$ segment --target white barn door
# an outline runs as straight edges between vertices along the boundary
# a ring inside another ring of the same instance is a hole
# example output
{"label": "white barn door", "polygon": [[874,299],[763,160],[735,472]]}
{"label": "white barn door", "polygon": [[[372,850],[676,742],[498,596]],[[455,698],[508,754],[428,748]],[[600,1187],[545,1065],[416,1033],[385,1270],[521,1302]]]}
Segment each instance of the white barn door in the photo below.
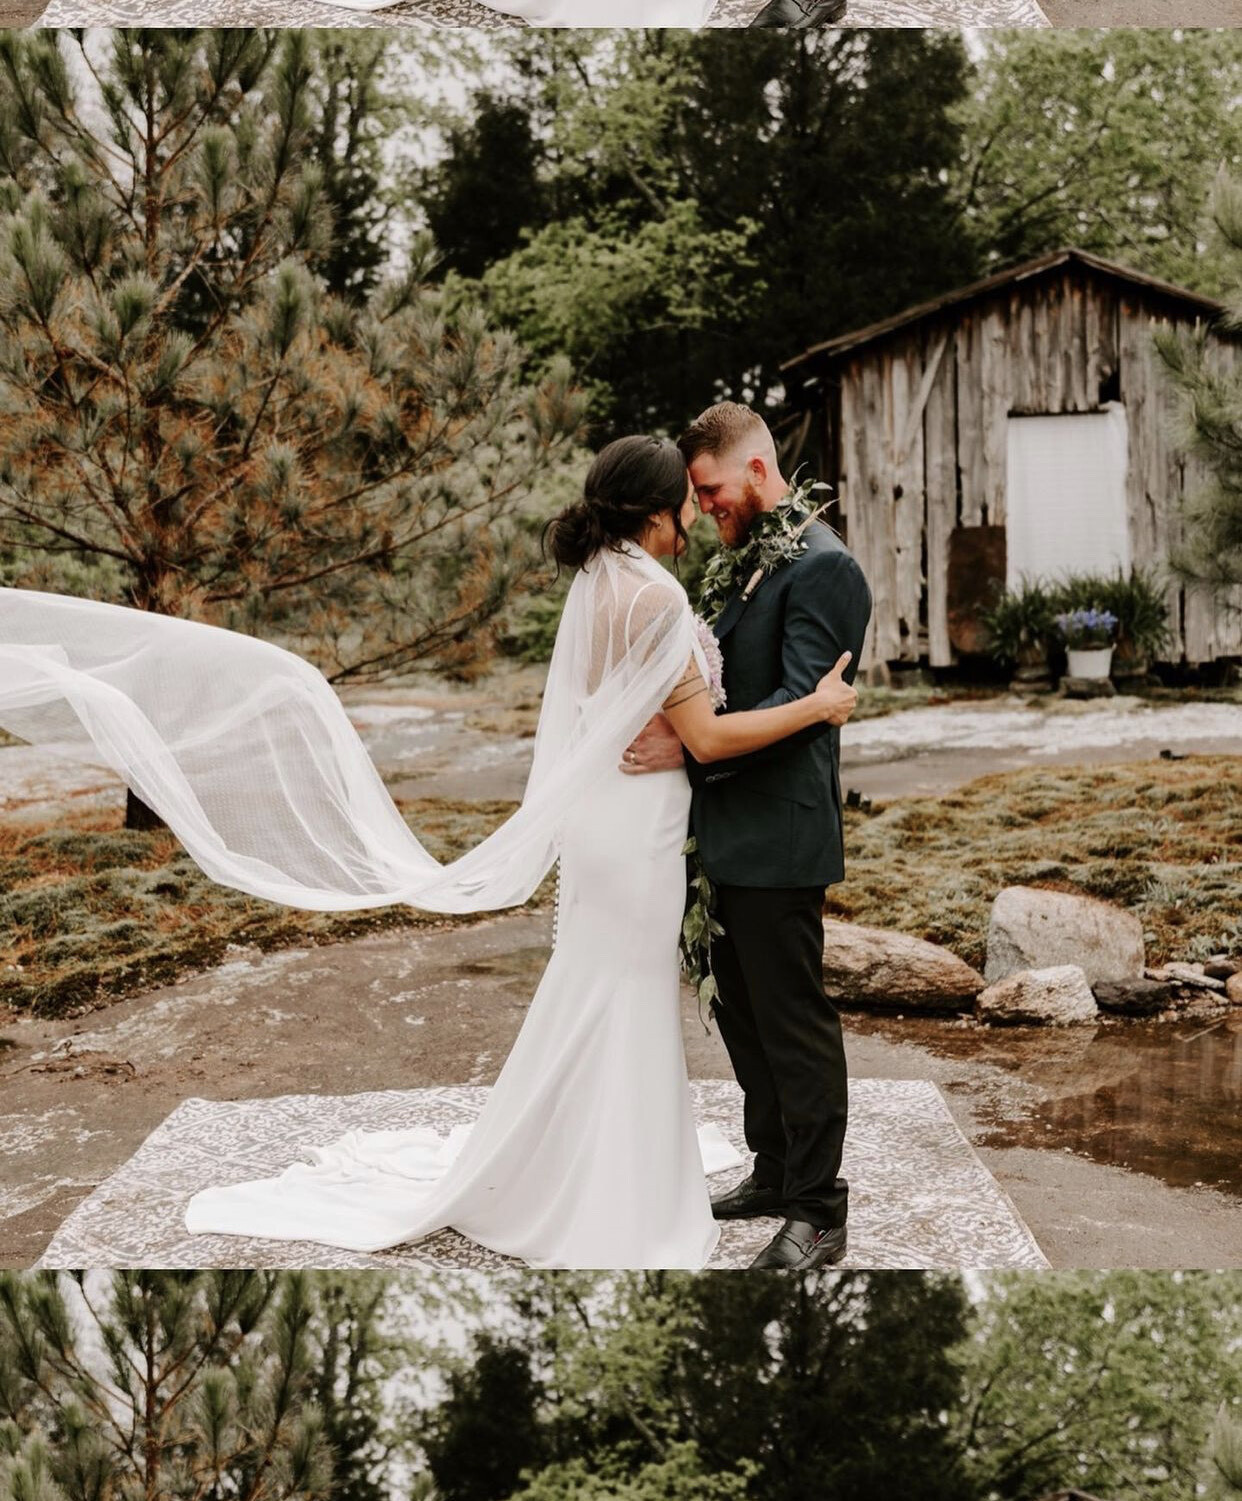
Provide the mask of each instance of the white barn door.
{"label": "white barn door", "polygon": [[1130,573],[1131,552],[1126,499],[1128,440],[1126,409],[1121,403],[1112,403],[1102,411],[1083,414],[1008,418],[1006,545],[1006,585],[1013,589],[1023,578],[1055,580],[1080,572]]}

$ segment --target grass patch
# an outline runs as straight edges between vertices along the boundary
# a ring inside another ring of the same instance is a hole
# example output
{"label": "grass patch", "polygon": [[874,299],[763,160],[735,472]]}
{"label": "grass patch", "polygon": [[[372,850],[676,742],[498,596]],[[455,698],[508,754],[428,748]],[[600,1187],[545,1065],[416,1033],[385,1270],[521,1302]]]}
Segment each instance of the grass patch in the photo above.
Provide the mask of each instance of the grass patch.
{"label": "grass patch", "polygon": [[[0,1004],[43,1016],[69,1015],[219,963],[229,945],[249,945],[265,950],[315,943],[329,943],[373,932],[409,927],[468,923],[477,919],[424,913],[402,906],[338,914],[304,911],[269,903],[215,884],[190,860],[170,831],[132,832],[85,813],[78,822],[32,831],[29,825],[0,828]],[[397,803],[422,842],[439,859],[452,858],[472,847],[508,816],[515,804],[505,801],[463,802],[413,799]],[[530,904],[537,907],[550,896],[551,877]]]}
{"label": "grass patch", "polygon": [[[1002,886],[1024,884],[1095,895],[1136,911],[1145,923],[1150,961],[1203,958],[1218,949],[1242,954],[1242,758],[1203,758],[1096,768],[1041,768],[986,776],[949,795],[892,801],[868,813],[847,809],[847,880],[829,891],[830,914],[903,931],[943,944],[977,966],[983,966],[989,905]],[[218,963],[231,943],[270,949],[335,941],[381,930],[471,922],[398,907],[348,914],[312,913],[270,904],[218,886],[196,868],[169,832],[130,833],[95,814],[51,828],[0,827],[0,1002],[37,1015],[59,1015],[84,1010]],[[472,847],[512,811],[512,802],[417,799],[398,803],[407,821],[437,858],[450,858]],[[534,907],[551,899],[550,879],[531,902]]]}
{"label": "grass patch", "polygon": [[829,890],[830,915],[900,930],[946,946],[975,966],[983,967],[990,902],[1004,886],[1022,884],[1096,896],[1134,911],[1145,924],[1149,962],[1204,957],[1215,951],[1242,953],[1242,757],[1193,757],[1179,763],[1150,762],[1095,768],[1044,768],[987,775],[948,795],[881,803],[870,813],[846,810],[846,882]]}

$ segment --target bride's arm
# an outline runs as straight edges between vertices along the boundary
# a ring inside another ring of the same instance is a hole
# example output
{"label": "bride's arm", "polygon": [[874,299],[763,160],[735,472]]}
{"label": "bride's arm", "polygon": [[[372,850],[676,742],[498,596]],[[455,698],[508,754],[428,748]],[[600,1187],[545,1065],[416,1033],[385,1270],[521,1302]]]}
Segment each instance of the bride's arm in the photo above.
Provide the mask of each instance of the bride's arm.
{"label": "bride's arm", "polygon": [[789,703],[757,710],[737,712],[718,716],[711,706],[707,685],[694,659],[662,706],[678,737],[699,763],[704,764],[756,751],[818,723],[845,724],[857,700],[857,691],[841,678],[852,657],[847,650],[810,693]]}

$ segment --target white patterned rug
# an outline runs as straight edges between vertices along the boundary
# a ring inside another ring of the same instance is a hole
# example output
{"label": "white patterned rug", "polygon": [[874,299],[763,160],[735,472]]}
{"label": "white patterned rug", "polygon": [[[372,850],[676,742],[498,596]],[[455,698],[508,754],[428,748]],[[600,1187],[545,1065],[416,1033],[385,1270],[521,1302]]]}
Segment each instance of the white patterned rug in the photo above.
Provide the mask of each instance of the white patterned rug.
{"label": "white patterned rug", "polygon": [[[525,25],[521,20],[492,11],[473,0],[402,0],[380,12],[355,11],[320,0],[52,0],[38,23],[39,27],[98,26],[249,26],[385,28],[426,26],[496,30]],[[850,0],[847,20],[850,26],[920,28],[951,27],[1047,27],[1049,23],[1033,0]],[[758,12],[764,0],[719,0],[708,25],[717,28],[742,28]]]}
{"label": "white patterned rug", "polygon": [[[474,1118],[486,1093],[485,1087],[467,1086],[344,1096],[295,1096],[233,1102],[185,1101],[148,1137],[136,1154],[72,1212],[54,1236],[38,1265],[49,1268],[132,1267],[163,1268],[255,1266],[495,1268],[505,1261],[450,1230],[373,1256],[299,1243],[188,1235],[181,1220],[188,1197],[203,1187],[271,1175],[304,1156],[307,1143],[327,1143],[349,1130],[431,1125],[443,1133]],[[895,1269],[1045,1268],[1048,1264],[1025,1224],[957,1127],[935,1085],[925,1081],[858,1080],[850,1084],[851,1120],[843,1170],[851,1185],[850,1252],[844,1266]],[[697,1119],[716,1124],[743,1153],[740,1089],[731,1081],[695,1081],[692,1085]],[[775,1220],[726,1224],[711,1268],[744,1267],[776,1230]]]}

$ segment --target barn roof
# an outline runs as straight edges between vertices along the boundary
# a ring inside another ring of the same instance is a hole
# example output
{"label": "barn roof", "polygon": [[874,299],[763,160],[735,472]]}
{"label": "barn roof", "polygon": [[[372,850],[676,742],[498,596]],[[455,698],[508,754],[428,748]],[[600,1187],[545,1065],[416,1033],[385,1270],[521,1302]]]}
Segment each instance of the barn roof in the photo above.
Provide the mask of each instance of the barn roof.
{"label": "barn roof", "polygon": [[1067,266],[1078,266],[1097,276],[1137,288],[1215,320],[1227,310],[1222,302],[1071,247],[1059,249],[909,308],[886,319],[817,344],[782,364],[782,371],[792,371],[805,364],[825,362],[879,340],[930,317],[977,300],[1003,288],[1036,279]]}

